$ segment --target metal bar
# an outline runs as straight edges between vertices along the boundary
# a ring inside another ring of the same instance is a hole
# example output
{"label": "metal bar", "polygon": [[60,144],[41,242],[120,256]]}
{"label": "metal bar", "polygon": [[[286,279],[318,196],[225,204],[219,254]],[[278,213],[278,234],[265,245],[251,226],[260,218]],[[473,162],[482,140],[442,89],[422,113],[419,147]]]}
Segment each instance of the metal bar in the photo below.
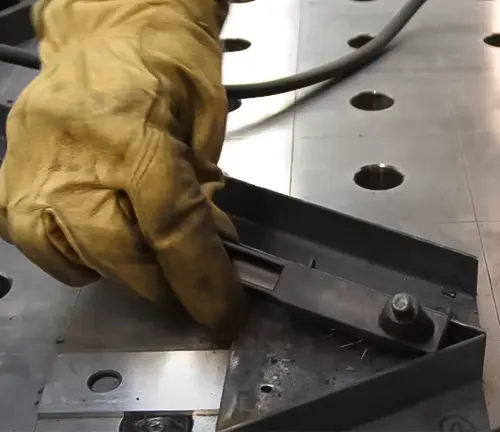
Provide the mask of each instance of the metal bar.
{"label": "metal bar", "polygon": [[284,260],[241,245],[226,243],[227,249],[234,262],[244,284],[265,294],[285,305],[312,316],[330,321],[337,326],[341,326],[363,337],[370,338],[397,348],[408,348],[418,353],[430,353],[438,350],[448,325],[451,312],[443,313],[419,306],[414,298],[407,296],[414,304],[410,314],[410,322],[399,321],[392,311],[391,296],[380,292],[302,265],[289,264]]}
{"label": "metal bar", "polygon": [[[408,348],[418,353],[430,353],[438,350],[448,325],[450,315],[425,308],[415,307],[415,314],[411,313],[409,328],[404,321],[399,328],[397,320],[392,321],[397,327],[392,329],[383,325],[386,314],[386,308],[391,301],[391,297],[386,294],[377,291],[305,266],[292,264],[285,267],[272,295],[277,300],[301,312],[310,314],[316,317],[326,319],[359,335],[398,348]],[[429,329],[427,333],[422,335],[420,331]],[[386,316],[390,323],[390,316]]]}
{"label": "metal bar", "polygon": [[238,272],[243,283],[248,286],[258,290],[274,290],[284,266],[288,263],[287,261],[255,249],[242,245],[238,245],[229,242],[225,242],[226,249],[234,264]]}
{"label": "metal bar", "polygon": [[107,416],[116,417],[132,411],[156,414],[190,414],[194,412],[209,414],[215,413],[219,408],[229,355],[227,351],[168,351],[162,352],[66,354],[60,355],[56,360],[51,378],[44,389],[39,407],[39,416],[45,418]]}

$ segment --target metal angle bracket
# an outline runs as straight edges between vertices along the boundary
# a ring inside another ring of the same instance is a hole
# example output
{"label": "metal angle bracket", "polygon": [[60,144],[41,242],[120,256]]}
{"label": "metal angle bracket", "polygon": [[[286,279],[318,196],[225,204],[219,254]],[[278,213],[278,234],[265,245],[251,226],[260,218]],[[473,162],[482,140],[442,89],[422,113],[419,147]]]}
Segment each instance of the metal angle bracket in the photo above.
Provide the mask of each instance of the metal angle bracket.
{"label": "metal angle bracket", "polygon": [[[343,328],[348,336],[354,334],[386,347],[395,348],[392,366],[380,372],[364,365],[358,380],[349,379],[344,385],[316,386],[322,392],[309,393],[305,401],[297,402],[297,394],[291,386],[286,386],[294,402],[289,405],[260,398],[254,386],[246,383],[250,378],[257,379],[249,368],[264,364],[261,357],[249,362],[257,346],[289,351],[285,345],[260,343],[250,332],[235,346],[225,383],[218,425],[220,431],[316,431],[347,430],[389,416],[438,397],[450,402],[452,390],[481,383],[486,336],[471,318],[476,307],[477,259],[469,255],[289,197],[259,188],[234,179],[228,179],[227,187],[219,197],[219,206],[231,215],[240,233],[241,244],[225,244],[245,286],[291,311],[325,321],[336,329]],[[350,353],[325,348],[319,335],[308,339],[314,349],[319,349],[323,360],[325,352],[332,351],[331,363],[345,365]],[[476,423],[484,425],[479,430],[489,430],[483,398],[474,394],[474,412],[480,413]],[[305,339],[286,326],[286,341]],[[279,373],[280,368],[265,365],[259,375]],[[259,335],[271,321],[263,320],[252,330]],[[305,361],[298,352],[297,358],[307,369],[315,362]],[[305,372],[298,364],[293,370]],[[353,353],[352,362],[360,354]]]}
{"label": "metal angle bracket", "polygon": [[[481,329],[451,319],[451,307],[444,313],[420,306],[414,297],[406,294],[390,295],[306,266],[297,264],[245,246],[226,243],[226,247],[245,285],[284,306],[317,319],[323,320],[348,334],[370,340],[411,356],[402,356],[400,364],[390,369],[307,401],[256,419],[241,420],[233,418],[234,401],[238,400],[237,379],[229,368],[219,418],[218,430],[251,432],[264,430],[275,431],[346,430],[392,413],[447,391],[481,379],[486,336]],[[230,364],[241,363],[236,349]],[[353,410],[352,406],[363,406],[362,410]],[[462,358],[460,362],[453,361],[457,357]]]}
{"label": "metal angle bracket", "polygon": [[[481,384],[486,336],[473,331],[466,340],[448,346],[437,352],[414,359],[410,359],[393,368],[362,380],[352,385],[333,390],[303,403],[296,404],[263,416],[257,414],[241,422],[234,407],[238,396],[234,394],[234,386],[230,385],[236,381],[229,370],[223,395],[217,431],[222,432],[299,431],[338,431],[349,430],[365,424],[408,408],[434,397],[476,382]],[[478,430],[486,431],[490,429],[483,415],[478,421],[487,425]],[[478,406],[484,408],[484,397],[477,400]],[[458,356],[462,361],[456,362]],[[436,431],[441,429],[435,426]]]}

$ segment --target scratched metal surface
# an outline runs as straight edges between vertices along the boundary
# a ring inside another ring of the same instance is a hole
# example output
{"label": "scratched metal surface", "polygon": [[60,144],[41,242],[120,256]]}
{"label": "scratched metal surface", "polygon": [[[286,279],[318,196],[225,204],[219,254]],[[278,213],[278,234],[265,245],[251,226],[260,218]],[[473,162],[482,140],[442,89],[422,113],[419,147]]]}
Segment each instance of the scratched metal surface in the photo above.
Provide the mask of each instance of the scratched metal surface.
{"label": "scratched metal surface", "polygon": [[[483,43],[483,37],[500,29],[500,1],[438,0],[429,1],[383,59],[354,77],[312,97],[306,91],[247,101],[230,115],[221,166],[231,176],[437,241],[479,255],[480,263],[478,308],[481,323],[488,333],[489,340],[485,371],[485,387],[492,425],[500,427],[500,327],[495,300],[500,300],[500,205],[495,188],[500,181],[500,144],[497,93],[500,89],[500,49]],[[0,304],[0,431],[32,432],[37,424],[36,411],[40,392],[48,376],[57,351],[192,349],[211,347],[192,324],[174,322],[118,287],[103,283],[77,290],[62,286],[25,260],[17,250],[1,243],[2,268],[15,280],[13,290]],[[360,33],[375,33],[403,1],[399,0],[354,1],[308,0],[284,0],[277,2],[258,0],[234,5],[222,36],[247,39],[253,44],[245,51],[227,53],[224,62],[224,78],[226,83],[247,82],[276,78],[323,63],[351,50],[346,41]],[[394,165],[406,175],[402,185],[389,191],[374,192],[360,188],[353,181],[353,175],[362,165],[381,162]],[[0,64],[0,104],[12,102],[34,75],[32,71]],[[351,97],[365,90],[376,90],[390,95],[395,103],[389,110],[372,112],[357,110],[348,103]],[[85,421],[78,423],[39,423],[37,431],[116,430],[115,420]],[[35,49],[36,44],[30,40],[25,46]],[[430,408],[423,409],[432,416]]]}

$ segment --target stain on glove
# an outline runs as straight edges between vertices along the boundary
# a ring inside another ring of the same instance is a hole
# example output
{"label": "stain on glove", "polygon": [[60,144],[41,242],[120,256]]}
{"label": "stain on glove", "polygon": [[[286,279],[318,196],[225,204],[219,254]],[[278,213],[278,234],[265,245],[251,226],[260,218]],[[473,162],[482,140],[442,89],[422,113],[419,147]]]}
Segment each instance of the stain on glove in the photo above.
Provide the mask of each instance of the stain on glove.
{"label": "stain on glove", "polygon": [[236,233],[230,219],[213,204],[212,197],[223,185],[223,177],[217,166],[225,131],[227,103],[221,80],[221,50],[219,34],[227,12],[227,4],[219,0],[44,0],[34,6],[33,17],[40,44],[42,67],[40,74],[24,91],[10,112],[7,123],[7,151],[0,173],[0,236],[18,247],[30,260],[67,285],[82,286],[102,277],[118,280],[153,302],[166,302],[173,291],[196,320],[218,332],[235,332],[244,318],[244,294],[232,265],[219,239],[220,233],[235,238]]}

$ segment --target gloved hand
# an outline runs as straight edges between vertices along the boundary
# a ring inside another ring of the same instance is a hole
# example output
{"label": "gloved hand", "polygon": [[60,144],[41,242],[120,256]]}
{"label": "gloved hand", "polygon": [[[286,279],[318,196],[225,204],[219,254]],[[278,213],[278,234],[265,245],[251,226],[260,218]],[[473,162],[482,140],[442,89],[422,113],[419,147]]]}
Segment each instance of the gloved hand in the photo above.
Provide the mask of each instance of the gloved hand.
{"label": "gloved hand", "polygon": [[221,48],[219,34],[227,13],[227,0],[44,0],[35,5],[33,16],[39,40],[43,67],[38,77],[26,88],[12,109],[7,122],[7,151],[0,173],[0,236],[18,247],[31,260],[66,285],[82,286],[102,277],[118,280],[152,301],[166,302],[172,290],[196,320],[218,332],[236,331],[244,316],[244,294],[219,237],[220,233],[235,238],[236,233],[230,219],[212,204],[213,194],[223,186],[223,176],[217,166],[225,130],[227,103],[221,80]]}

